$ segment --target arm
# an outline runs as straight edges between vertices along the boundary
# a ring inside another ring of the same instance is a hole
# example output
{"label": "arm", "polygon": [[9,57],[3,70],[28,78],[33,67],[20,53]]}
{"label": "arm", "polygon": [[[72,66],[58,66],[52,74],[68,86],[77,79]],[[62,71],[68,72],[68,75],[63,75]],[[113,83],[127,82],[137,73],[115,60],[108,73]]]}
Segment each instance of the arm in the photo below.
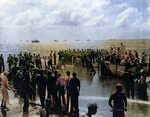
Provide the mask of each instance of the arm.
{"label": "arm", "polygon": [[138,80],[135,76],[134,80],[135,79],[137,85],[138,85],[140,80]]}
{"label": "arm", "polygon": [[4,82],[5,82],[5,86],[9,91],[11,89],[10,84],[9,86],[8,81],[7,76]]}
{"label": "arm", "polygon": [[78,79],[77,90],[79,96],[80,88],[80,81]]}
{"label": "arm", "polygon": [[80,91],[81,84],[80,86],[80,80],[79,83],[78,90]]}
{"label": "arm", "polygon": [[127,100],[125,100],[125,110],[127,107]]}
{"label": "arm", "polygon": [[124,48],[127,48],[125,47],[127,46],[123,45]]}
{"label": "arm", "polygon": [[59,80],[57,79],[56,85],[60,84],[59,83]]}
{"label": "arm", "polygon": [[112,97],[114,96],[111,95],[108,102],[109,106],[113,109],[112,101],[114,99]]}
{"label": "arm", "polygon": [[127,99],[125,94],[124,105],[125,103],[125,111],[127,111],[127,108],[126,110],[127,106]]}
{"label": "arm", "polygon": [[142,77],[142,75],[139,80],[137,79],[135,79],[139,82],[137,84],[139,85],[141,83]]}

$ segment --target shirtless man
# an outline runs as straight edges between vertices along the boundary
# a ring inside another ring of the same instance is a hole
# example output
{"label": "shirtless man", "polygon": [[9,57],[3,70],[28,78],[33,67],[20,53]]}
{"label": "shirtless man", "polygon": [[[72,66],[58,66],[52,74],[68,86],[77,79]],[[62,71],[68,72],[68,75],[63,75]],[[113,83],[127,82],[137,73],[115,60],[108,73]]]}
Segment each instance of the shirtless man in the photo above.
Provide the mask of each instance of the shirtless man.
{"label": "shirtless man", "polygon": [[67,107],[66,110],[68,114],[69,112],[69,103],[71,98],[71,94],[70,87],[69,83],[72,77],[70,74],[70,71],[68,71],[66,72],[67,76],[65,80],[66,80],[66,84],[67,96]]}
{"label": "shirtless man", "polygon": [[120,44],[121,54],[124,55],[125,55],[126,50],[126,46],[121,43]]}

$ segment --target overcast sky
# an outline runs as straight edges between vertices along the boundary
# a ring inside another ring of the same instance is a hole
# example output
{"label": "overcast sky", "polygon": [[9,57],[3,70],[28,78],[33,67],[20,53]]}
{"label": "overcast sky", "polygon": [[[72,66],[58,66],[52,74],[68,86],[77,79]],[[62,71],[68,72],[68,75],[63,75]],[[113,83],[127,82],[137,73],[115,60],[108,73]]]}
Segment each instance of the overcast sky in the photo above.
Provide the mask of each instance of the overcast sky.
{"label": "overcast sky", "polygon": [[37,39],[43,41],[51,41],[55,39],[60,40],[77,40],[75,39],[83,40],[92,39],[90,40],[119,39],[150,39],[150,0],[0,0],[0,41],[9,40],[14,40],[18,41],[23,40],[30,40]]}

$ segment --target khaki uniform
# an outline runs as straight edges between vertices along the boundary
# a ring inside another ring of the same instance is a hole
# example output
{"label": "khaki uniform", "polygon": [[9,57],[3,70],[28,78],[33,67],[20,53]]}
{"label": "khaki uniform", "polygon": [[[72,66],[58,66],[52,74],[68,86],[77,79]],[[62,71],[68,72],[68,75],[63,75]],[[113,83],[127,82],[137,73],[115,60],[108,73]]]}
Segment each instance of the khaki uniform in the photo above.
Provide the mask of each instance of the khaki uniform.
{"label": "khaki uniform", "polygon": [[7,90],[9,86],[7,77],[2,73],[1,76],[2,74],[2,83],[1,87],[2,95],[2,104],[6,105],[7,102],[9,102],[9,98],[8,91]]}

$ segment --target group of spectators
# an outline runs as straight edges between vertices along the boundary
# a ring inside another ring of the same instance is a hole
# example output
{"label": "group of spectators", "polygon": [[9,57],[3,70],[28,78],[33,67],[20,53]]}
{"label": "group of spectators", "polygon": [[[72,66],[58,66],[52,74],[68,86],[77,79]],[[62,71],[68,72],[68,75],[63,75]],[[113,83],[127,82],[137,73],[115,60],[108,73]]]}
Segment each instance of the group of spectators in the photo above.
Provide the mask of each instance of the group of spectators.
{"label": "group of spectators", "polygon": [[[111,47],[109,51],[105,49],[97,50],[93,49],[69,50],[60,50],[58,53],[51,51],[50,56],[48,56],[48,61],[47,58],[40,57],[40,54],[37,55],[25,52],[25,53],[20,52],[17,56],[9,54],[9,58],[8,56],[7,61],[9,68],[9,74],[7,74],[8,79],[13,86],[17,91],[17,95],[21,95],[21,97],[27,97],[31,100],[36,100],[36,89],[38,89],[38,93],[39,95],[42,108],[45,108],[45,99],[47,98],[51,100],[51,106],[54,105],[54,111],[57,112],[62,111],[62,110],[64,106],[66,107],[65,111],[68,115],[69,114],[79,115],[78,100],[79,93],[80,89],[80,81],[77,77],[75,72],[74,74],[73,72],[72,77],[69,70],[66,74],[68,76],[64,79],[59,72],[57,70],[58,66],[64,65],[64,67],[66,63],[73,64],[78,66],[79,65],[87,68],[87,72],[89,69],[93,69],[92,62],[98,62],[98,65],[104,62],[105,61],[110,61],[111,63],[115,63],[125,65],[132,65],[142,63],[142,64],[146,63],[147,57],[147,55],[145,51],[143,52],[141,58],[141,62],[140,60],[137,51],[129,50],[127,50],[125,46],[121,43],[120,42],[120,47],[116,48],[115,46]],[[1,67],[0,66],[1,73],[4,72],[4,60],[1,53],[0,59]],[[41,59],[45,59],[45,69],[41,69],[43,68]],[[56,62],[57,55],[58,54],[59,55],[58,60],[60,61]],[[47,97],[45,97],[46,93],[47,90]],[[70,106],[68,106],[71,105],[71,109]]]}
{"label": "group of spectators", "polygon": [[[43,73],[39,76],[37,78],[38,91],[40,98],[41,103],[43,108],[45,108],[44,102],[45,100],[45,96],[46,88],[47,86],[47,98],[51,100],[52,104],[50,104],[54,106],[55,107],[51,108],[51,112],[53,109],[53,112],[62,112],[62,111],[66,114],[75,115],[79,115],[79,105],[78,99],[80,88],[80,81],[77,77],[75,72],[71,74],[73,75],[71,77],[70,71],[67,71],[66,73],[67,77],[66,78],[62,77],[62,76],[58,71],[54,71],[52,72],[48,72],[46,77],[42,75]],[[65,111],[64,108],[64,107],[66,107]],[[69,108],[70,107],[72,108]]]}
{"label": "group of spectators", "polygon": [[141,55],[140,57],[139,54],[137,51],[137,50],[130,49],[126,48],[126,46],[122,43],[120,43],[120,47],[115,47],[115,45],[111,46],[109,51],[106,50],[104,55],[103,58],[104,60],[109,61],[112,63],[124,65],[124,64],[129,63],[131,65],[133,65],[144,64],[148,62],[147,60],[148,56],[146,52],[144,50]]}
{"label": "group of spectators", "polygon": [[84,49],[78,50],[80,49],[74,50],[76,49],[70,50],[71,49],[65,50],[61,50],[58,52],[60,63],[57,65],[63,65],[65,60],[66,61],[69,63],[75,63],[75,65],[79,63],[79,65],[87,68],[88,69],[92,68],[91,62],[98,62],[98,69],[100,65],[106,61],[109,61],[110,63],[124,65],[126,66],[126,72],[132,66],[136,66],[143,65],[149,62],[148,60],[147,62],[148,56],[147,54],[144,50],[141,54],[141,57],[139,54],[137,51],[137,50],[127,48],[123,43],[120,43],[120,47],[115,47],[115,45],[112,45],[109,50],[105,49]]}
{"label": "group of spectators", "polygon": [[[9,66],[9,70],[7,76],[9,82],[17,92],[18,93],[16,94],[25,99],[23,100],[29,103],[28,99],[32,100],[36,100],[36,94],[37,94],[36,90],[38,89],[38,93],[39,95],[42,108],[45,108],[45,100],[46,98],[51,100],[51,107],[54,109],[50,109],[56,112],[62,112],[63,108],[66,107],[65,112],[65,113],[73,115],[79,115],[78,99],[80,88],[80,81],[77,77],[77,75],[75,72],[71,75],[69,70],[66,74],[68,76],[64,79],[52,63],[52,57],[49,57],[48,64],[45,68],[46,69],[42,69],[42,64],[41,59],[42,59],[39,54],[37,55],[25,52],[25,53],[19,52],[21,53],[17,55],[19,56],[12,56],[10,53],[7,59],[7,61]],[[24,102],[25,107],[24,105],[23,111],[28,111],[29,104],[25,103]],[[45,98],[46,94],[47,92],[47,98],[46,96]],[[55,65],[55,61],[54,59],[54,63]]]}

